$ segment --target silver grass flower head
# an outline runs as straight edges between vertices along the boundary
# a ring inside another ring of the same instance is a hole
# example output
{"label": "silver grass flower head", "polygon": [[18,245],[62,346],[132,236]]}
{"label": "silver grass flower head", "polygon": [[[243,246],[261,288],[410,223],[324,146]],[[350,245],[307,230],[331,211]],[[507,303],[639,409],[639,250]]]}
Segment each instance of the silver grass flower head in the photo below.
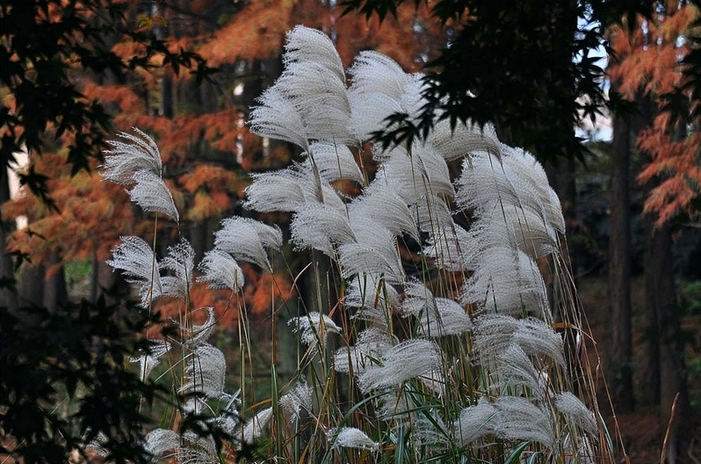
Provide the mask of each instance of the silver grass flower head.
{"label": "silver grass flower head", "polygon": [[354,346],[344,347],[338,349],[334,356],[334,368],[337,372],[346,373],[350,373],[352,368],[353,373],[359,373],[368,367],[377,364],[378,360],[393,346],[397,343],[396,338],[392,335],[386,332],[386,328],[371,327],[362,331],[358,336]]}
{"label": "silver grass flower head", "polygon": [[435,298],[430,290],[418,281],[412,281],[407,286],[405,292],[406,297],[402,304],[402,311],[405,317],[411,316],[417,318],[419,322],[418,333],[423,336],[436,337],[461,334],[472,329],[472,322],[462,306],[452,300],[445,298]]}
{"label": "silver grass flower head", "polygon": [[376,93],[382,94],[395,100],[399,101],[405,92],[405,88],[412,82],[412,76],[404,72],[402,68],[395,61],[383,54],[373,51],[361,51],[355,59],[349,73],[352,79],[352,83],[351,90],[367,94]]}
{"label": "silver grass flower head", "polygon": [[514,389],[520,386],[525,394],[523,387],[529,389],[532,396],[541,400],[545,399],[545,390],[543,387],[542,377],[540,372],[536,370],[528,356],[518,344],[512,343],[503,353],[498,356],[496,368],[492,373],[494,381],[492,385],[505,391],[519,391]]}
{"label": "silver grass flower head", "polygon": [[555,396],[555,406],[557,410],[566,415],[576,425],[591,435],[596,437],[597,431],[597,424],[594,413],[587,408],[579,398],[570,392],[564,392]]}
{"label": "silver grass flower head", "polygon": [[149,352],[138,356],[129,358],[129,363],[139,363],[139,374],[142,382],[145,382],[154,368],[160,363],[160,358],[168,352],[171,348],[171,344],[163,340],[151,339],[153,340],[149,340]]}
{"label": "silver grass flower head", "polygon": [[505,147],[504,150],[508,156],[504,156],[504,163],[511,166],[513,172],[518,173],[518,175],[531,184],[537,195],[543,208],[546,219],[550,225],[561,233],[565,233],[565,223],[560,202],[558,196],[550,186],[546,173],[541,164],[529,153],[521,149],[509,147]]}
{"label": "silver grass flower head", "polygon": [[364,179],[363,174],[355,160],[353,154],[347,146],[337,143],[319,141],[311,144],[308,156],[313,157],[313,161],[318,170],[321,177],[325,182],[333,182],[342,179],[353,180],[363,185]]}
{"label": "silver grass flower head", "polygon": [[356,238],[346,215],[325,204],[318,203],[307,205],[295,214],[290,225],[291,235],[291,241],[300,249],[311,248],[322,252],[331,257],[334,257],[334,245],[340,245],[355,242]]}
{"label": "silver grass flower head", "polygon": [[181,436],[182,444],[177,453],[177,462],[180,464],[218,464],[220,461],[216,451],[216,447],[214,441],[211,437],[207,438],[201,437],[191,432],[187,432]]}
{"label": "silver grass flower head", "polygon": [[537,265],[533,259],[521,251],[516,251],[509,247],[503,246],[492,246],[479,253],[470,267],[474,270],[473,274],[466,280],[462,287],[460,300],[464,304],[476,304],[488,312],[518,315],[527,314],[546,315],[550,314],[546,287]]}
{"label": "silver grass flower head", "polygon": [[348,97],[351,110],[351,128],[360,140],[369,140],[374,132],[378,130],[378,128],[385,127],[390,130],[396,127],[396,123],[387,127],[386,118],[395,113],[402,113],[402,108],[400,102],[394,98],[378,92],[364,92],[351,88],[348,92]]}
{"label": "silver grass flower head", "polygon": [[493,246],[508,246],[514,249],[519,249],[535,259],[545,256],[558,253],[558,245],[555,230],[547,224],[541,215],[527,209],[505,203],[501,203],[489,211],[484,211],[475,222],[470,230],[483,250]]}
{"label": "silver grass flower head", "polygon": [[398,236],[406,233],[417,241],[420,240],[419,233],[412,214],[404,200],[400,197],[389,187],[380,182],[373,182],[369,187],[365,189],[363,194],[355,199],[349,207],[349,215],[351,222],[355,223],[364,219],[371,220],[389,230],[393,235]]}
{"label": "silver grass flower head", "polygon": [[450,431],[437,411],[429,409],[418,415],[415,419],[411,436],[413,443],[417,446],[444,446],[449,443]]}
{"label": "silver grass flower head", "polygon": [[526,353],[533,356],[542,355],[549,357],[565,370],[566,368],[566,363],[564,355],[564,342],[562,336],[552,329],[553,328],[541,320],[530,317],[525,319],[519,320],[518,328],[514,334],[514,342],[520,346]]}
{"label": "silver grass flower head", "polygon": [[282,236],[280,230],[248,218],[234,217],[222,220],[223,227],[215,233],[215,248],[231,254],[236,260],[253,263],[266,270],[272,270],[267,254],[265,249],[279,249],[282,242]]}
{"label": "silver grass flower head", "polygon": [[350,427],[341,427],[339,428],[332,429],[327,432],[327,438],[332,448],[349,448],[374,451],[379,451],[379,443],[374,441],[364,432],[358,428]]}
{"label": "silver grass flower head", "polygon": [[159,457],[168,451],[179,449],[180,443],[180,437],[174,430],[159,428],[153,430],[146,435],[144,445],[145,450],[155,457]]}
{"label": "silver grass flower head", "polygon": [[344,81],[338,79],[333,72],[316,62],[294,62],[287,65],[282,74],[274,85],[284,97],[290,101],[302,119],[306,140],[333,140],[339,143],[354,145],[358,143],[357,137],[352,133],[351,110]]}
{"label": "silver grass flower head", "polygon": [[160,213],[172,219],[177,223],[179,220],[179,214],[170,191],[161,177],[148,170],[138,170],[132,177],[134,184],[132,188],[128,191],[132,202],[136,203],[145,213]]}
{"label": "silver grass flower head", "polygon": [[480,357],[481,361],[488,357],[492,357],[496,358],[506,351],[513,342],[514,335],[519,327],[519,320],[508,315],[500,314],[482,314],[475,319],[473,331],[473,340],[474,350]]}
{"label": "silver grass flower head", "polygon": [[366,392],[384,387],[397,386],[408,380],[422,376],[428,376],[432,379],[435,372],[440,370],[441,362],[440,350],[434,342],[423,339],[410,339],[391,348],[384,353],[379,364],[370,366],[358,375],[358,384],[361,391]]}
{"label": "silver grass flower head", "polygon": [[441,195],[448,198],[453,198],[456,192],[450,177],[448,166],[445,160],[433,146],[425,142],[419,143],[414,146],[412,155],[419,158],[426,180],[429,192],[435,195]]}
{"label": "silver grass flower head", "polygon": [[378,395],[377,416],[379,419],[389,421],[401,418],[410,418],[415,409],[414,405],[410,403],[406,389],[403,385],[384,391]]}
{"label": "silver grass flower head", "polygon": [[456,272],[465,271],[471,268],[470,264],[476,258],[472,254],[476,249],[470,244],[474,237],[461,226],[454,223],[452,227],[443,227],[438,229],[436,233],[429,235],[424,248],[424,253],[429,257],[433,259],[436,266],[441,269]]}
{"label": "silver grass flower head", "polygon": [[248,124],[251,132],[260,136],[289,142],[298,146],[304,150],[308,150],[307,130],[300,114],[292,101],[284,95],[280,88],[274,86],[267,89],[257,100],[258,106],[253,107],[249,117]]}
{"label": "silver grass flower head", "polygon": [[556,441],[553,428],[553,422],[549,412],[534,404],[526,398],[511,396],[502,396],[497,399],[494,405],[498,413],[497,418],[494,424],[494,429],[497,435],[503,438],[514,440],[531,440],[542,444],[551,449],[555,448]]}
{"label": "silver grass flower head", "polygon": [[218,289],[227,288],[233,292],[237,292],[243,288],[245,281],[243,272],[234,258],[229,254],[216,248],[206,252],[198,267],[203,274],[197,278],[197,282],[207,282],[210,288]]}
{"label": "silver grass flower head", "polygon": [[161,155],[156,144],[150,136],[136,128],[132,128],[136,135],[123,132],[118,133],[119,137],[126,141],[112,140],[107,142],[111,149],[105,151],[105,163],[102,167],[101,175],[104,179],[124,186],[133,182],[132,176],[139,170],[148,170],[160,177],[163,171]]}
{"label": "silver grass flower head", "polygon": [[168,248],[168,255],[159,262],[159,271],[170,271],[170,275],[161,276],[162,290],[162,294],[168,296],[184,299],[189,294],[193,277],[195,252],[189,242],[183,238],[179,243]]}
{"label": "silver grass flower head", "polygon": [[371,308],[383,308],[383,312],[399,305],[399,295],[397,291],[393,286],[386,283],[380,276],[375,274],[363,273],[356,276],[348,282],[347,292],[344,301],[347,307],[360,309]]}
{"label": "silver grass flower head", "polygon": [[247,421],[242,433],[243,443],[251,444],[264,434],[268,424],[273,416],[273,409],[270,407],[259,411],[256,415]]}
{"label": "silver grass flower head", "polygon": [[185,343],[191,347],[195,347],[206,342],[216,326],[216,320],[214,310],[212,307],[199,308],[204,309],[207,313],[207,319],[201,324],[190,327],[180,326],[180,330],[185,338]]}
{"label": "silver grass flower head", "polygon": [[370,220],[350,224],[358,243],[343,244],[339,248],[340,261],[342,270],[342,276],[347,279],[360,274],[373,274],[382,276],[387,283],[401,283],[404,279],[404,271],[396,245],[396,239],[390,231],[378,224]]}
{"label": "silver grass flower head", "polygon": [[497,411],[491,403],[483,397],[478,400],[477,404],[468,407],[461,410],[459,417],[453,424],[453,428],[456,440],[464,447],[487,435],[493,434],[497,420]]}
{"label": "silver grass flower head", "polygon": [[340,81],[345,81],[345,73],[341,59],[333,43],[329,37],[321,31],[303,26],[298,25],[287,33],[285,48],[283,59],[285,65],[296,62],[315,62],[319,63],[327,69],[333,72]]}
{"label": "silver grass flower head", "polygon": [[494,154],[496,156],[500,156],[502,143],[497,138],[496,132],[491,124],[487,124],[482,127],[469,123],[467,124],[459,122],[452,129],[450,119],[446,118],[439,121],[435,124],[427,139],[444,158],[448,161],[459,159],[469,156],[477,152],[486,152]]}
{"label": "silver grass flower head", "polygon": [[226,365],[226,361],[222,352],[217,348],[208,344],[201,344],[194,349],[191,355],[185,361],[185,381],[178,391],[182,393],[194,393],[201,394],[207,397],[215,398],[219,396],[223,390],[225,377]]}
{"label": "silver grass flower head", "polygon": [[105,262],[114,269],[121,270],[125,275],[127,282],[133,283],[139,285],[139,292],[142,307],[147,308],[151,301],[159,297],[162,293],[162,287],[159,273],[155,257],[150,245],[140,238],[135,236],[122,236],[120,244],[112,249],[112,259]]}
{"label": "silver grass flower head", "polygon": [[288,321],[288,325],[292,328],[293,332],[300,334],[301,340],[304,344],[313,349],[316,347],[319,342],[325,343],[327,337],[329,333],[334,333],[339,334],[342,330],[328,315],[322,315],[318,312],[311,312],[304,316],[294,317]]}
{"label": "silver grass flower head", "polygon": [[289,423],[293,424],[297,422],[303,412],[310,413],[312,410],[312,388],[304,381],[300,381],[291,389],[287,393],[280,397],[279,404],[285,414]]}

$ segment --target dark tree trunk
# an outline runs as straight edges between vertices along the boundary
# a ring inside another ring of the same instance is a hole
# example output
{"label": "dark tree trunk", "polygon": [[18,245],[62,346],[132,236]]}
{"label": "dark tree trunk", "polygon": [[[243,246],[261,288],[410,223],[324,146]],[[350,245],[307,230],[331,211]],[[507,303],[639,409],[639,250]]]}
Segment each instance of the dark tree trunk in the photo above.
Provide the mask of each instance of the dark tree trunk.
{"label": "dark tree trunk", "polygon": [[628,117],[617,115],[614,120],[613,133],[613,145],[610,169],[611,192],[610,197],[609,285],[612,318],[611,331],[611,350],[609,366],[610,379],[609,384],[612,388],[616,406],[619,411],[631,411],[634,407],[634,400],[632,379],[631,299],[630,294],[631,272],[630,202],[630,123]]}
{"label": "dark tree trunk", "polygon": [[[6,307],[11,310],[17,308],[17,294],[14,285],[14,268],[12,260],[8,254],[6,248],[7,241],[9,234],[12,230],[12,223],[3,220],[0,224],[0,306]],[[7,168],[0,168],[0,206],[10,199],[9,186],[9,180]]]}
{"label": "dark tree trunk", "polygon": [[[66,285],[65,274],[63,266],[61,265],[56,272],[49,276],[45,276],[44,285],[43,302],[43,306],[52,311],[54,311],[69,300]],[[52,266],[60,263],[61,259],[58,253],[54,251],[50,259],[50,265]]]}
{"label": "dark tree trunk", "polygon": [[666,462],[670,464],[687,462],[687,450],[690,438],[690,408],[684,359],[684,344],[680,337],[680,316],[676,298],[675,276],[672,259],[672,238],[669,224],[648,230],[649,257],[646,261],[646,299],[655,306],[658,325],[657,329],[659,349],[656,354],[659,358],[659,392],[662,424],[670,423],[666,451]]}
{"label": "dark tree trunk", "polygon": [[657,297],[660,275],[660,271],[657,267],[660,259],[656,235],[654,229],[654,218],[649,216],[645,217],[646,235],[644,266],[645,290],[645,325],[644,340],[646,344],[646,356],[647,362],[645,368],[643,388],[641,392],[645,403],[651,405],[658,405],[660,401],[660,353],[659,322],[658,318],[659,306]]}
{"label": "dark tree trunk", "polygon": [[25,306],[43,306],[44,302],[44,293],[45,269],[43,265],[37,264],[23,263],[21,270],[21,274],[19,290],[19,304]]}

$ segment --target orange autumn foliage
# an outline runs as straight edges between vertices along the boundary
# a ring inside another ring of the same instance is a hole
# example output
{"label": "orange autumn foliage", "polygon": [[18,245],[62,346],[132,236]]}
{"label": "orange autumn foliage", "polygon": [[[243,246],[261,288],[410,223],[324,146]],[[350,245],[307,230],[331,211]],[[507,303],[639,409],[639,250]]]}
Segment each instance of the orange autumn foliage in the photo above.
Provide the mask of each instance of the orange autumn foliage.
{"label": "orange autumn foliage", "polygon": [[[275,77],[276,68],[255,67],[255,63],[271,63],[280,55],[286,32],[298,24],[318,28],[333,36],[345,65],[362,49],[376,49],[392,57],[408,70],[418,71],[429,56],[429,50],[436,50],[445,43],[443,32],[422,3],[417,10],[411,1],[400,6],[397,18],[386,18],[384,22],[350,14],[341,17],[343,7],[325,6],[316,0],[263,0],[217,4],[197,0],[186,5],[190,13],[169,10],[168,4],[162,4],[152,18],[142,16],[136,6],[132,16],[136,27],[156,29],[171,50],[189,46],[222,71],[215,83],[196,86],[186,70],[135,71],[119,79],[76,74],[85,98],[98,100],[114,113],[114,128],[125,132],[135,125],[152,135],[159,145],[164,162],[166,182],[181,213],[181,232],[195,232],[233,214],[238,214],[251,171],[262,171],[288,164],[294,153],[287,144],[266,144],[248,131],[245,122],[252,96],[260,93],[258,89],[245,96],[235,90],[237,85],[268,85]],[[34,169],[50,177],[50,192],[58,207],[58,211],[51,210],[31,196],[23,194],[3,206],[6,217],[27,216],[30,228],[14,232],[9,247],[29,255],[33,262],[41,262],[57,254],[64,262],[79,259],[106,259],[121,235],[139,235],[150,241],[153,235],[153,221],[131,205],[123,187],[101,182],[95,162],[90,173],[83,172],[73,178],[63,167],[65,153],[72,140],[64,137],[56,141],[57,152],[31,158]],[[247,284],[240,304],[252,314],[269,314],[272,307],[291,297],[289,277],[261,273],[249,267],[244,267]],[[239,301],[197,283],[192,289],[192,307],[213,306],[224,326],[234,321]],[[143,46],[124,38],[116,38],[111,50],[126,59],[146,54]],[[173,224],[159,220],[160,237],[174,239],[178,236]],[[162,308],[168,315],[176,314],[175,302],[165,302]],[[265,220],[279,219],[281,215],[268,215]],[[358,187],[347,182],[349,191]]]}
{"label": "orange autumn foliage", "polygon": [[608,68],[611,79],[620,81],[619,91],[627,98],[633,100],[640,94],[650,98],[657,108],[661,108],[648,126],[642,129],[637,136],[636,143],[639,150],[650,157],[636,178],[641,185],[656,180],[645,201],[644,212],[657,214],[657,225],[662,224],[681,214],[692,214],[692,202],[698,198],[701,175],[697,155],[701,136],[696,131],[688,134],[684,123],[674,119],[669,111],[664,109],[665,97],[678,89],[683,83],[683,76],[679,65],[680,61],[688,51],[687,42],[682,38],[699,12],[690,5],[671,1],[666,3],[663,11],[659,11],[653,22],[638,17],[638,26],[632,32],[619,26],[611,31],[611,44],[619,59]]}

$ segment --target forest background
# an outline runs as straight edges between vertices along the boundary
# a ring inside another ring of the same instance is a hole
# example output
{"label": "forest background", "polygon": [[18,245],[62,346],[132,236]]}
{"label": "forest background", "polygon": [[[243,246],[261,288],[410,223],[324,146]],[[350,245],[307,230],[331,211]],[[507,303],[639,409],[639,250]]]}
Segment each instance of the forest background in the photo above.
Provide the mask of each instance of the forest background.
{"label": "forest background", "polygon": [[[623,15],[605,26],[609,43],[608,80],[596,83],[612,91],[612,139],[587,142],[585,151],[572,144],[575,127],[566,128],[567,138],[539,144],[544,138],[523,138],[510,119],[502,120],[502,136],[512,143],[538,148],[565,208],[573,270],[601,358],[601,375],[606,373],[620,431],[632,462],[649,462],[659,456],[670,418],[692,431],[701,407],[699,337],[701,302],[701,237],[697,209],[699,186],[697,112],[695,96],[687,85],[694,80],[679,63],[694,50],[693,22],[699,12],[692,4],[668,2],[640,6],[645,15]],[[249,134],[245,122],[254,99],[277,78],[282,68],[280,56],[286,32],[298,23],[323,30],[333,39],[346,66],[360,50],[375,49],[393,58],[407,71],[419,71],[439,56],[445,44],[455,39],[467,12],[442,17],[421,2],[349,2],[363,11],[342,15],[345,8],[332,0],[272,0],[225,2],[173,0],[122,4],[126,29],[103,34],[104,45],[129,66],[90,66],[67,55],[66,77],[81,93],[69,97],[89,107],[94,99],[104,106],[105,114],[93,113],[101,132],[142,128],[156,139],[165,158],[166,176],[183,216],[182,233],[191,241],[199,258],[210,247],[221,218],[242,213],[243,192],[252,173],[282,167],[297,156],[292,147]],[[150,234],[148,225],[133,226],[141,219],[121,187],[103,183],[96,171],[101,161],[75,155],[86,146],[97,153],[104,135],[62,130],[62,120],[38,129],[38,139],[25,141],[28,165],[12,146],[22,132],[12,133],[9,119],[3,119],[3,160],[25,185],[10,198],[12,178],[5,169],[0,176],[3,227],[1,239],[8,244],[3,259],[3,305],[9,308],[32,306],[54,311],[82,298],[93,304],[115,297],[106,289],[119,288],[119,276],[103,264],[121,234]],[[247,388],[261,399],[270,396],[271,362],[282,380],[294,371],[299,347],[285,322],[299,313],[302,303],[314,311],[316,283],[301,271],[304,261],[286,249],[274,274],[243,268],[249,285],[245,298],[257,368],[242,377],[230,368],[231,383],[248,382]],[[216,336],[232,367],[240,361],[238,321],[234,312],[218,312],[217,317],[224,329]],[[224,296],[202,285],[193,289],[195,305],[222,308]],[[44,21],[61,25],[72,2],[36,2],[46,6]],[[16,87],[2,81],[3,118],[19,110]],[[93,11],[84,19],[98,28],[103,19]],[[157,233],[166,238],[175,232],[162,225]],[[611,412],[602,382],[602,404]],[[5,22],[14,7],[3,6]],[[267,217],[271,222],[284,223],[285,217]],[[557,122],[545,119],[537,121],[546,126]],[[694,456],[693,440],[687,453]],[[169,307],[159,308],[167,318]],[[563,147],[564,156],[551,146]],[[533,76],[520,75],[522,83]]]}

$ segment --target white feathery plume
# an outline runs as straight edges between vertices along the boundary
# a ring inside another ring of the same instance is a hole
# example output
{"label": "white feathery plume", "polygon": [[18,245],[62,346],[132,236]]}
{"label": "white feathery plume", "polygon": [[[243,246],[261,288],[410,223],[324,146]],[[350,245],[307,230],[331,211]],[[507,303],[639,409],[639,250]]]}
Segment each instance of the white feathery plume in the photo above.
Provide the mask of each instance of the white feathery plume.
{"label": "white feathery plume", "polygon": [[218,464],[220,461],[216,451],[216,446],[212,437],[201,437],[192,432],[187,432],[181,436],[183,444],[178,450],[176,463],[181,464]]}
{"label": "white feathery plume", "polygon": [[139,362],[139,376],[144,383],[152,371],[160,362],[160,358],[168,352],[171,348],[171,344],[163,340],[151,339],[149,342],[149,352],[136,357],[130,357],[128,362],[135,363]]}
{"label": "white feathery plume", "polygon": [[513,337],[519,326],[519,320],[507,315],[499,314],[483,314],[475,319],[473,331],[473,338],[474,350],[482,358],[491,356],[496,357],[505,352],[513,342]]}
{"label": "white feathery plume", "polygon": [[172,219],[177,222],[179,221],[179,214],[174,202],[171,194],[161,177],[148,170],[139,170],[133,174],[132,179],[135,184],[128,192],[132,201],[141,207],[144,212],[151,213],[160,213]]}
{"label": "white feathery plume", "polygon": [[197,278],[197,282],[207,282],[210,288],[218,289],[223,288],[228,288],[233,292],[237,292],[242,289],[245,282],[243,272],[234,258],[229,254],[216,248],[205,253],[204,257],[198,266],[199,270],[205,274]]}
{"label": "white feathery plume", "polygon": [[439,236],[445,235],[443,231],[445,229],[451,230],[455,226],[452,218],[452,214],[445,200],[441,197],[432,193],[416,197],[410,204],[410,210],[414,214],[416,223],[421,231],[429,233],[430,235]]}
{"label": "white feathery plume", "polygon": [[311,312],[304,316],[294,317],[289,320],[288,324],[295,333],[300,333],[301,341],[313,350],[315,349],[319,341],[325,343],[328,333],[340,333],[341,329],[328,315],[322,315],[318,312]]}
{"label": "white feathery plume", "polygon": [[473,209],[479,212],[490,211],[502,203],[511,205],[519,204],[519,198],[505,171],[507,169],[498,156],[485,152],[478,152],[463,161],[461,173],[457,181],[457,188],[456,202],[459,208],[464,210]]}
{"label": "white feathery plume", "polygon": [[245,424],[242,434],[244,443],[251,444],[263,435],[265,429],[273,416],[273,408],[269,407],[260,411]]}
{"label": "white feathery plume", "polygon": [[214,346],[207,344],[201,344],[193,350],[191,356],[186,359],[185,376],[185,381],[178,391],[182,393],[197,393],[202,394],[208,397],[218,397],[223,390],[225,377],[226,361],[222,352]]}
{"label": "white feathery plume", "polygon": [[462,304],[476,304],[490,312],[494,312],[518,315],[525,314],[534,314],[538,315],[549,314],[549,310],[546,287],[537,265],[533,259],[521,251],[516,251],[506,246],[494,246],[487,249],[480,254],[473,267],[474,272],[464,284],[462,289],[461,300]]}
{"label": "white feathery plume", "polygon": [[285,51],[283,55],[284,64],[287,66],[295,62],[317,62],[329,70],[334,72],[339,80],[345,81],[345,75],[343,65],[340,57],[333,43],[329,37],[321,31],[303,26],[298,25],[288,32],[286,38]]}
{"label": "white feathery plume", "polygon": [[364,180],[363,174],[355,160],[354,156],[347,146],[329,142],[313,142],[310,147],[310,154],[318,170],[322,180],[329,182],[333,182],[340,179],[348,179],[363,184]]}
{"label": "white feathery plume", "polygon": [[348,72],[352,79],[352,83],[351,90],[368,94],[373,93],[380,93],[399,101],[405,91],[405,87],[411,83],[412,76],[404,72],[402,68],[395,61],[383,54],[373,51],[362,51],[357,56]]}
{"label": "white feathery plume", "polygon": [[329,256],[333,256],[333,244],[338,245],[355,242],[356,239],[347,217],[344,213],[339,212],[334,208],[324,204],[308,204],[296,213],[290,225],[292,241],[299,249],[311,248],[321,251]]}
{"label": "white feathery plume", "polygon": [[251,132],[260,136],[286,141],[299,146],[304,150],[308,150],[307,131],[301,116],[294,104],[276,85],[267,89],[257,100],[260,106],[254,106],[250,114],[248,124]]}
{"label": "white feathery plume", "polygon": [[415,408],[410,402],[404,386],[399,386],[401,387],[392,388],[382,393],[378,396],[378,404],[376,409],[378,418],[384,420],[392,420],[410,415]]}
{"label": "white feathery plume", "polygon": [[399,295],[395,288],[384,281],[380,276],[372,274],[359,274],[348,282],[348,286],[345,301],[346,306],[353,308],[375,308],[382,307],[388,309],[393,306],[397,306],[399,302]]}
{"label": "white feathery plume", "polygon": [[352,129],[357,135],[360,140],[368,140],[376,130],[387,126],[386,118],[395,113],[401,113],[402,109],[399,101],[387,95],[377,92],[364,92],[351,88],[348,93],[348,97],[351,108],[351,119]]}
{"label": "white feathery plume", "polygon": [[543,387],[542,376],[536,369],[527,355],[519,345],[512,343],[498,358],[495,371],[492,373],[496,381],[493,385],[500,388],[515,387],[527,387],[535,398],[541,399],[545,399],[545,391]]}
{"label": "white feathery plume", "polygon": [[427,143],[420,143],[414,145],[412,156],[418,156],[420,160],[423,171],[428,180],[428,187],[430,192],[435,195],[444,195],[450,198],[455,197],[455,190],[450,178],[449,170],[445,160],[440,155],[434,147]]}
{"label": "white feathery plume", "polygon": [[359,335],[354,346],[344,347],[338,349],[334,356],[334,368],[337,372],[350,373],[351,367],[354,373],[360,373],[369,366],[377,363],[383,354],[393,346],[396,342],[395,337],[384,330],[376,327],[371,327],[362,331]]}
{"label": "white feathery plume", "polygon": [[383,354],[380,365],[373,365],[368,367],[358,375],[358,384],[361,391],[366,392],[383,387],[398,386],[410,379],[427,375],[434,379],[434,373],[440,369],[441,363],[441,356],[439,348],[434,342],[423,339],[410,339],[391,348]]}
{"label": "white feathery plume", "polygon": [[424,74],[420,73],[415,73],[410,75],[407,84],[403,87],[403,92],[399,100],[402,112],[406,114],[411,121],[417,121],[421,115],[423,107],[427,103],[422,94],[426,87],[424,80]]}
{"label": "white feathery plume", "polygon": [[542,215],[531,210],[504,203],[500,203],[488,211],[483,211],[470,229],[476,240],[483,249],[495,245],[503,246],[508,244],[512,248],[517,248],[535,258],[549,255],[557,252],[557,241],[555,230],[546,223]]}
{"label": "white feathery plume", "polygon": [[282,242],[282,235],[278,229],[248,218],[233,217],[222,220],[223,228],[216,232],[214,242],[217,249],[229,253],[237,260],[253,263],[267,270],[272,270],[265,248],[279,249]]}
{"label": "white feathery plume", "polygon": [[336,429],[332,429],[327,432],[327,438],[333,449],[334,448],[339,447],[375,451],[379,451],[379,443],[375,442],[371,439],[360,429],[352,427],[344,427]]}
{"label": "white feathery plume", "polygon": [[388,322],[391,317],[391,307],[397,305],[398,299],[398,294],[394,288],[383,280],[375,276],[365,274],[356,276],[349,283],[346,296],[344,301],[347,307],[352,308],[357,308],[356,312],[351,316],[353,319],[366,321],[375,327],[386,330]]}
{"label": "white feathery plume", "polygon": [[411,436],[412,441],[419,446],[446,446],[449,442],[449,430],[438,413],[435,410],[429,409],[418,415],[415,420]]}
{"label": "white feathery plume", "polygon": [[177,449],[180,445],[180,437],[174,430],[159,428],[153,430],[147,434],[145,438],[144,449],[152,455],[158,457],[168,451]]}
{"label": "white feathery plume", "polygon": [[555,406],[557,410],[565,414],[579,427],[590,434],[596,436],[597,432],[597,424],[594,413],[587,408],[578,397],[570,392],[564,392],[555,396]]}
{"label": "white feathery plume", "polygon": [[353,222],[351,226],[358,242],[345,244],[339,246],[340,261],[343,277],[348,279],[355,275],[365,273],[383,276],[386,283],[401,283],[404,279],[404,274],[394,235],[390,231],[371,220]]}
{"label": "white feathery plume", "polygon": [[101,175],[104,179],[118,184],[125,185],[132,183],[134,173],[141,170],[148,170],[159,176],[162,176],[162,162],[160,153],[156,144],[151,137],[135,127],[131,129],[136,133],[136,135],[120,132],[118,136],[128,141],[112,140],[106,142],[111,146],[111,150],[105,150],[105,163],[102,167]]}
{"label": "white feathery plume", "polygon": [[466,253],[475,248],[470,243],[473,239],[473,235],[457,224],[453,223],[452,227],[440,227],[436,233],[429,234],[424,251],[427,256],[433,258],[437,267],[450,271],[457,272],[467,270],[471,259]]}
{"label": "white feathery plume", "polygon": [[380,182],[373,182],[364,192],[362,196],[356,198],[350,205],[349,214],[352,224],[363,218],[372,220],[387,229],[396,236],[406,233],[419,242],[419,233],[407,203],[390,188]]}
{"label": "white feathery plume", "polygon": [[247,199],[244,204],[246,208],[261,212],[294,211],[305,204],[305,194],[301,186],[303,182],[307,182],[303,174],[292,169],[277,170],[253,175],[253,181],[245,190]]}
{"label": "white feathery plume", "polygon": [[306,382],[300,381],[289,391],[279,399],[279,404],[286,416],[289,423],[293,424],[297,422],[302,412],[311,412],[312,408],[312,390]]}
{"label": "white feathery plume", "polygon": [[554,449],[556,441],[553,430],[553,424],[549,413],[525,398],[510,396],[502,396],[497,399],[494,405],[498,412],[497,420],[494,424],[494,428],[499,437],[515,440],[530,440],[541,443],[549,448]]}
{"label": "white feathery plume", "polygon": [[491,403],[483,397],[478,400],[477,404],[468,407],[461,410],[459,418],[453,423],[453,427],[456,439],[463,447],[487,435],[494,433],[494,427],[497,420],[497,411]]}
{"label": "white feathery plume", "polygon": [[447,161],[458,159],[468,156],[476,152],[485,151],[499,156],[502,145],[497,137],[496,132],[491,124],[487,124],[481,129],[476,125],[468,125],[458,122],[453,130],[448,117],[439,121],[435,124],[427,139]]}
{"label": "white feathery plume", "polygon": [[195,347],[204,343],[209,337],[213,331],[216,325],[216,320],[214,310],[212,307],[201,308],[207,310],[207,318],[201,325],[194,325],[191,327],[187,327],[181,326],[181,331],[186,338],[186,343],[190,346]]}
{"label": "white feathery plume", "polygon": [[541,320],[530,317],[528,318],[519,320],[519,325],[517,330],[514,334],[514,342],[518,344],[526,353],[533,356],[542,355],[548,356],[564,369],[566,369],[566,363],[564,355],[564,342],[562,336]]}
{"label": "white feathery plume", "polygon": [[173,275],[161,276],[162,290],[162,294],[168,296],[179,298],[185,298],[189,293],[193,276],[195,252],[189,242],[183,238],[179,243],[168,248],[168,255],[161,260],[159,264],[159,270],[169,270]]}
{"label": "white feathery plume", "polygon": [[274,85],[293,105],[300,115],[304,124],[306,139],[331,140],[344,144],[357,144],[357,138],[351,131],[351,109],[344,80],[338,78],[334,71],[330,70],[321,64],[313,61],[288,62],[283,72]]}
{"label": "white feathery plume", "polygon": [[472,322],[462,306],[452,300],[445,298],[435,298],[430,290],[417,280],[408,284],[406,290],[406,297],[402,305],[402,309],[405,316],[413,316],[418,318],[420,323],[419,330],[420,335],[435,337],[460,334],[472,329]]}
{"label": "white feathery plume", "polygon": [[530,153],[518,148],[506,147],[505,145],[504,151],[508,156],[504,156],[504,164],[511,167],[511,171],[518,174],[524,181],[529,182],[533,189],[536,193],[541,205],[547,221],[550,225],[561,233],[565,232],[565,224],[561,206],[559,199],[554,191],[550,186],[546,173],[542,166]]}
{"label": "white feathery plume", "polygon": [[139,293],[141,298],[141,304],[144,308],[149,306],[150,301],[158,297],[162,294],[162,289],[159,272],[157,266],[155,257],[150,245],[140,238],[135,236],[121,236],[121,243],[112,249],[112,259],[105,261],[112,268],[122,270],[126,276],[127,282],[138,284],[140,287]]}

